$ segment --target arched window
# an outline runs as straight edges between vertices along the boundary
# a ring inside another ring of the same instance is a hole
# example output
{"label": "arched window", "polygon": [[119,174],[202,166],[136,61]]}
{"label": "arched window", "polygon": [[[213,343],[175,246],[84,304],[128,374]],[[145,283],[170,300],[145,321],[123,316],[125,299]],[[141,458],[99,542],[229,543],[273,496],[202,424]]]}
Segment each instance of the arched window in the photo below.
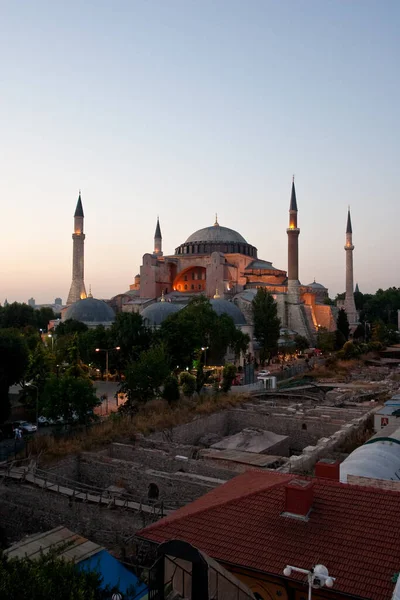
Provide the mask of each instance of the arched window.
{"label": "arched window", "polygon": [[307,425],[308,424],[304,423],[302,425],[302,430],[307,430]]}
{"label": "arched window", "polygon": [[187,290],[188,288],[187,284],[184,285],[184,290]]}
{"label": "arched window", "polygon": [[150,483],[148,489],[148,499],[151,500],[157,500],[159,497],[159,490],[158,486],[154,483]]}

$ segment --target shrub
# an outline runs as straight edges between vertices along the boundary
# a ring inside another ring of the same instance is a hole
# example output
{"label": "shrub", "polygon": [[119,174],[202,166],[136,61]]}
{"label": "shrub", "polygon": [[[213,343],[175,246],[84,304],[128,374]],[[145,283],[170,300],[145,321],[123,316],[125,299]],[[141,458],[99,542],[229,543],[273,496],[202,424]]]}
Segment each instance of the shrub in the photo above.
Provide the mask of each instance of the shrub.
{"label": "shrub", "polygon": [[196,390],[196,379],[194,376],[187,372],[182,372],[180,376],[180,380],[179,381],[182,388],[182,391],[185,396],[192,396]]}
{"label": "shrub", "polygon": [[222,387],[222,391],[226,393],[227,392],[229,391],[232,385],[232,382],[236,375],[236,366],[228,363],[224,367],[223,372]]}
{"label": "shrub", "polygon": [[166,379],[164,384],[164,388],[162,394],[162,396],[170,405],[180,399],[179,384],[177,379],[174,375],[169,375]]}

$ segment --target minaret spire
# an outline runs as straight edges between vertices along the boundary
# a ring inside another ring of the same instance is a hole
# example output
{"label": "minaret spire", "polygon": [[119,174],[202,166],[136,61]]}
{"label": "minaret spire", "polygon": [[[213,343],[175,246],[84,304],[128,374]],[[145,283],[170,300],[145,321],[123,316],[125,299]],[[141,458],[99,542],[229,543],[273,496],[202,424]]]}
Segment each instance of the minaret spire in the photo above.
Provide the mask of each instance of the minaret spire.
{"label": "minaret spire", "polygon": [[154,254],[160,256],[162,256],[163,252],[162,251],[162,237],[160,225],[159,221],[159,217],[157,215],[157,221],[155,233],[154,238]]}
{"label": "minaret spire", "polygon": [[87,297],[84,282],[84,242],[85,238],[84,229],[84,215],[80,189],[75,212],[74,215],[74,232],[72,236],[73,242],[73,258],[72,281],[67,301],[67,305],[71,304],[79,300]]}
{"label": "minaret spire", "polygon": [[298,253],[298,239],[300,232],[300,230],[297,225],[297,220],[298,212],[295,185],[293,175],[289,211],[289,226],[287,230],[288,240],[288,292],[289,302],[294,303],[299,303],[299,276]]}
{"label": "minaret spire", "polygon": [[344,306],[349,323],[353,330],[358,321],[358,315],[356,310],[354,297],[353,256],[354,246],[352,240],[352,227],[350,211],[350,206],[348,210],[346,232],[346,243],[344,248],[346,253],[346,288]]}

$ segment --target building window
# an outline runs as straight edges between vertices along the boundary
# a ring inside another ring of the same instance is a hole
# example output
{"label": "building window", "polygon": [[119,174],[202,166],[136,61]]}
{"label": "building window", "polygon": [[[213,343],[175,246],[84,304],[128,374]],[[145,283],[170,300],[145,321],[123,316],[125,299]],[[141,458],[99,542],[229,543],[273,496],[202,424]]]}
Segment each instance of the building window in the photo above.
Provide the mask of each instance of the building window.
{"label": "building window", "polygon": [[195,288],[195,287],[192,283],[191,288],[193,291]]}
{"label": "building window", "polygon": [[203,289],[202,288],[201,284],[199,284],[198,287],[199,290]]}
{"label": "building window", "polygon": [[185,291],[186,289],[187,291],[188,287],[185,283],[184,288]]}
{"label": "building window", "polygon": [[196,279],[195,278],[195,274],[196,273],[192,272],[192,280]]}
{"label": "building window", "polygon": [[184,281],[185,281],[189,280],[187,279],[187,275],[184,275]]}
{"label": "building window", "polygon": [[302,430],[307,430],[307,425],[308,424],[304,423],[302,425]]}

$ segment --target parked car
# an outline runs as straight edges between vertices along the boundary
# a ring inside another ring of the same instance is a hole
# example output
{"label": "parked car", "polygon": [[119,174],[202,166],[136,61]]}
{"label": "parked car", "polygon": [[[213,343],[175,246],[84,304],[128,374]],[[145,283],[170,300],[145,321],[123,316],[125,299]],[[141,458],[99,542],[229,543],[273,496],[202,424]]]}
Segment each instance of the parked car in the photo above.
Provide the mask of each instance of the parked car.
{"label": "parked car", "polygon": [[258,377],[266,377],[270,375],[270,371],[268,370],[261,370],[260,372],[259,370]]}
{"label": "parked car", "polygon": [[44,416],[39,416],[38,419],[38,425],[41,426],[48,426],[50,423],[48,419]]}
{"label": "parked car", "polygon": [[37,426],[27,421],[18,421],[14,423],[14,427],[16,428],[18,427],[24,433],[35,433],[37,430]]}

